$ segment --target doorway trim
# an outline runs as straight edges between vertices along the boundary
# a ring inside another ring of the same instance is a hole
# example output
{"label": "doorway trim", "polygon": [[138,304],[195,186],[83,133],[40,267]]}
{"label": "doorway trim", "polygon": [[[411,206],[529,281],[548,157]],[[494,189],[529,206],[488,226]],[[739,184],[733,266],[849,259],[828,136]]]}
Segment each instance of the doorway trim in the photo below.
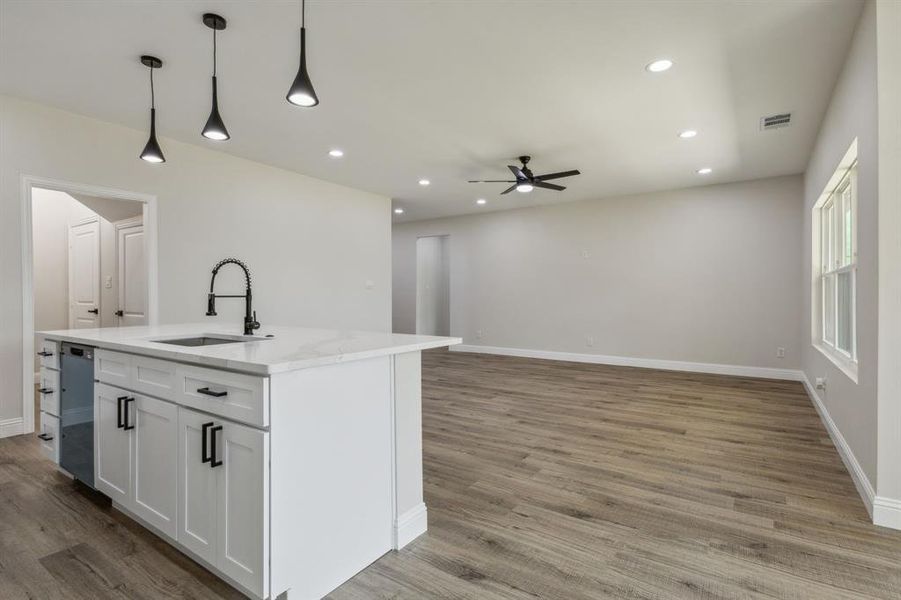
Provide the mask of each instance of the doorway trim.
{"label": "doorway trim", "polygon": [[143,203],[143,214],[147,268],[148,302],[148,325],[158,324],[159,299],[158,250],[158,223],[157,196],[100,186],[53,179],[23,174],[20,178],[22,221],[22,362],[23,421],[21,434],[32,433],[35,429],[34,396],[34,293],[33,254],[33,206],[32,189],[38,188],[69,193],[90,195],[118,200],[137,201]]}

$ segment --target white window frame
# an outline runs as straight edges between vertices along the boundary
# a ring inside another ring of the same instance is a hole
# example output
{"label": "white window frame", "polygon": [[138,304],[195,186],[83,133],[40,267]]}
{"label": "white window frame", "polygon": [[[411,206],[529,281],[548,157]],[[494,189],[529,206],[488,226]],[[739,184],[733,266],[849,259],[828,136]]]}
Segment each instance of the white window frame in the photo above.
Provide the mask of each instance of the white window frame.
{"label": "white window frame", "polygon": [[[857,202],[858,196],[856,139],[813,209],[813,272],[814,277],[812,298],[813,330],[813,345],[852,379],[856,382],[858,365],[856,308],[857,301],[858,237]],[[846,344],[839,344],[839,325],[843,322],[840,316],[838,280],[843,276],[850,277],[850,289],[847,318],[849,322],[850,336]]]}

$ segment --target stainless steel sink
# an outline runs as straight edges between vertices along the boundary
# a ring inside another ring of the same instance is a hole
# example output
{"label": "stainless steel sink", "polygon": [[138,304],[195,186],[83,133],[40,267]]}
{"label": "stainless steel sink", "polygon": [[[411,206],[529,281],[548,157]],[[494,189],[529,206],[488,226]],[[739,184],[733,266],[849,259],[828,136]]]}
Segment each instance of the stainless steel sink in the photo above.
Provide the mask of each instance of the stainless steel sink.
{"label": "stainless steel sink", "polygon": [[261,340],[272,339],[267,337],[253,336],[232,336],[203,335],[194,337],[171,339],[162,339],[150,340],[158,343],[192,347],[209,346],[225,344],[244,343]]}

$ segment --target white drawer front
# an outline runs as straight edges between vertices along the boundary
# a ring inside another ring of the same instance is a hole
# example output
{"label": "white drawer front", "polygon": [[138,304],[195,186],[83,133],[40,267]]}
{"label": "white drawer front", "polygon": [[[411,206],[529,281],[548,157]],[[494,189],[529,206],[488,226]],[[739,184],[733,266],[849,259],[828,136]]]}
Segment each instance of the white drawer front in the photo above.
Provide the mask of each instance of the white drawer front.
{"label": "white drawer front", "polygon": [[37,352],[40,357],[40,367],[59,370],[59,343],[52,340],[42,340],[39,345]]}
{"label": "white drawer front", "polygon": [[253,425],[265,427],[269,425],[269,379],[265,378],[186,365],[177,365],[176,372],[178,379],[178,403],[217,415]]}
{"label": "white drawer front", "polygon": [[95,379],[101,382],[128,388],[132,387],[133,380],[132,373],[132,356],[127,354],[101,349],[97,349],[95,353]]}
{"label": "white drawer front", "polygon": [[41,412],[40,425],[40,432],[38,435],[40,442],[41,450],[44,455],[55,463],[59,464],[59,417],[43,412]]}
{"label": "white drawer front", "polygon": [[164,399],[176,400],[176,363],[148,357],[131,355],[132,376],[131,385],[135,390]]}
{"label": "white drawer front", "polygon": [[42,366],[40,373],[39,389],[38,390],[40,397],[40,410],[55,416],[59,417],[60,381],[60,372]]}

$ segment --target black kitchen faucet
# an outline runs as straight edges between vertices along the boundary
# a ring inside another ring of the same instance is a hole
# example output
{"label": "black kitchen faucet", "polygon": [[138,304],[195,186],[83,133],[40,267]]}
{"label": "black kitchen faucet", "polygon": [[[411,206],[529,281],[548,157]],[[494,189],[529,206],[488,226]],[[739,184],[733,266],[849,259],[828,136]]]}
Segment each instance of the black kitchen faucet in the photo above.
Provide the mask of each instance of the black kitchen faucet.
{"label": "black kitchen faucet", "polygon": [[[245,298],[244,335],[252,335],[254,330],[259,329],[261,325],[256,319],[256,311],[252,310],[251,276],[248,267],[241,261],[234,258],[228,258],[221,261],[213,268],[208,297],[208,305],[207,316],[216,316],[215,303],[216,298]],[[234,264],[240,267],[244,271],[246,283],[246,290],[244,295],[235,294],[233,295],[215,295],[214,290],[215,280],[219,270],[226,264]]]}

